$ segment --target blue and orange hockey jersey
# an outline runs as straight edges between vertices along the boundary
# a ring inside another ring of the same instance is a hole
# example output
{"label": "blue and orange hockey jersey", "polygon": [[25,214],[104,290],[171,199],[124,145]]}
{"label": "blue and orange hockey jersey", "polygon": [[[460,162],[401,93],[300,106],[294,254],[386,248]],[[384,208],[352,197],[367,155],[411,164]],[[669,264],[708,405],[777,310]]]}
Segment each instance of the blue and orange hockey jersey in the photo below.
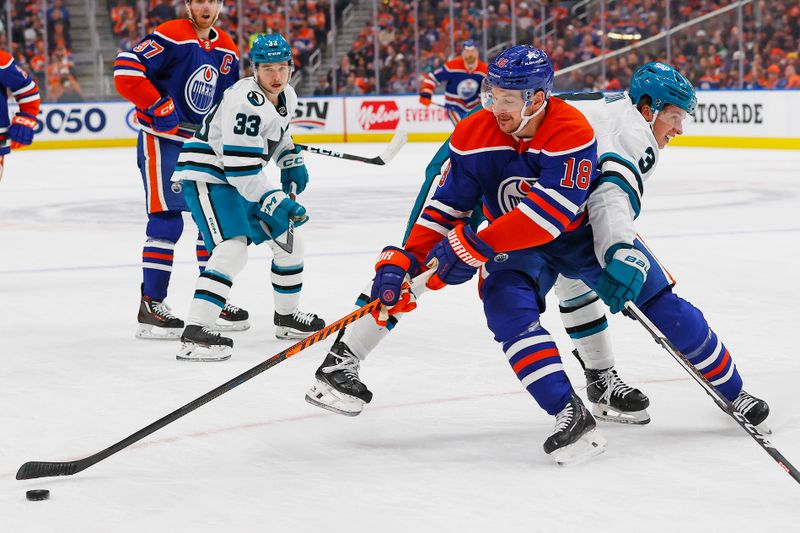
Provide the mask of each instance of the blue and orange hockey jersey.
{"label": "blue and orange hockey jersey", "polygon": [[[0,87],[5,95],[9,89],[19,105],[20,111],[35,117],[39,114],[40,104],[40,97],[37,85],[29,75],[17,66],[12,56],[7,51],[0,50]],[[10,122],[10,118],[7,105],[1,105],[0,110],[0,157],[10,152],[10,140],[7,135]]]}
{"label": "blue and orange hockey jersey", "polygon": [[549,101],[544,120],[531,139],[519,139],[500,130],[492,113],[484,110],[474,113],[458,124],[450,140],[450,166],[442,175],[437,189],[408,237],[405,247],[423,261],[430,249],[452,229],[467,220],[475,203],[482,198],[485,213],[490,222],[489,227],[479,232],[479,236],[498,253],[539,246],[555,239],[563,232],[570,231],[584,223],[586,199],[597,183],[599,175],[596,169],[597,145],[592,127],[579,111],[554,96]]}
{"label": "blue and orange hockey jersey", "polygon": [[445,83],[445,107],[460,110],[463,115],[478,106],[480,102],[480,91],[481,83],[489,71],[486,63],[479,60],[475,70],[468,70],[463,58],[459,56],[446,62],[443,66],[430,73],[423,81],[423,85],[420,92],[432,94],[436,86]]}
{"label": "blue and orange hockey jersey", "polygon": [[119,53],[114,66],[115,85],[120,95],[132,102],[137,108],[137,118],[143,130],[158,136],[180,141],[190,138],[193,134],[192,130],[182,128],[175,136],[155,132],[150,128],[152,120],[144,111],[161,98],[168,95],[173,99],[180,121],[198,125],[215,103],[220,100],[224,91],[238,80],[239,61],[234,42],[228,34],[221,30],[212,29],[209,40],[200,40],[189,19],[176,19],[162,24],[130,50]]}

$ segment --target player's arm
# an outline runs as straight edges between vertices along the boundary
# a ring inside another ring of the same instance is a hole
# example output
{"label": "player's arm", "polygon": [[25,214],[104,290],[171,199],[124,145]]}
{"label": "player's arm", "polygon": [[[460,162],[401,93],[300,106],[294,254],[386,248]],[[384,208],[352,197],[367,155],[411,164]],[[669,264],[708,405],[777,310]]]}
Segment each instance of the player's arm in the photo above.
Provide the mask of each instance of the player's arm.
{"label": "player's arm", "polygon": [[178,128],[179,119],[173,102],[169,95],[162,95],[151,81],[162,72],[168,70],[172,64],[170,44],[157,34],[150,34],[132,48],[132,49],[118,53],[114,66],[114,83],[119,94],[134,104],[139,110],[152,119],[154,130],[167,133],[174,133]]}
{"label": "player's arm", "polygon": [[[287,194],[296,195],[301,193],[306,189],[309,179],[309,174],[299,147],[295,146],[292,137],[287,130],[275,151],[275,162],[280,170],[280,179],[283,192]],[[297,97],[293,88],[288,84],[284,90],[285,105],[289,117],[293,116],[297,106]]]}
{"label": "player's arm", "polygon": [[18,67],[10,54],[0,51],[0,81],[10,89],[19,106],[19,111],[12,119],[8,131],[8,136],[11,140],[11,148],[15,149],[25,145],[29,145],[33,142],[34,131],[38,124],[37,117],[40,107],[40,97],[37,85],[29,75]]}
{"label": "player's arm", "polygon": [[593,185],[597,177],[595,165],[596,157],[596,141],[567,153],[544,158],[541,174],[529,193],[514,209],[499,217],[487,228],[478,233],[478,237],[496,252],[505,252],[533,247],[545,244],[557,238],[571,223],[577,219]]}
{"label": "player's arm", "polygon": [[446,77],[447,67],[443,66],[428,74],[423,80],[419,95],[419,100],[422,105],[429,106],[431,103],[432,96],[436,86],[442,82]]}

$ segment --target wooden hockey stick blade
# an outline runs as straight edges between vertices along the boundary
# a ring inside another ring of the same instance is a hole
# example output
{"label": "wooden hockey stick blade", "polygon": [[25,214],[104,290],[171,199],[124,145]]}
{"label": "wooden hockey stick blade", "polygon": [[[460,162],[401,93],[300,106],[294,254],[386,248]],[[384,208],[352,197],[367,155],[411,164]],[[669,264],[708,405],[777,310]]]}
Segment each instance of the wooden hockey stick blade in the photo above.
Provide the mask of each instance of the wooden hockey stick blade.
{"label": "wooden hockey stick blade", "polygon": [[378,156],[370,158],[347,153],[339,152],[324,148],[295,143],[295,146],[302,150],[321,155],[347,160],[357,161],[377,165],[384,165],[390,161],[408,141],[408,136],[407,132],[401,131],[397,131],[382,154]]}
{"label": "wooden hockey stick blade", "polygon": [[[202,406],[311,346],[337,332],[346,326],[367,315],[380,306],[380,299],[375,299],[364,306],[352,312],[308,337],[302,340],[192,401],[98,453],[74,461],[56,462],[43,462],[35,461],[27,462],[20,467],[16,475],[16,480],[22,480],[46,477],[73,475],[86,469],[120,451]],[[431,269],[414,278],[411,283],[412,290],[422,287],[435,271]]]}
{"label": "wooden hockey stick blade", "polygon": [[626,302],[625,307],[625,312],[639,322],[651,335],[657,344],[661,345],[694,379],[725,413],[732,417],[746,433],[750,436],[777,462],[780,467],[800,484],[800,471],[789,462],[769,441],[758,429],[748,422],[744,415],[738,411],[678,349],[664,335],[644,314],[633,302]]}

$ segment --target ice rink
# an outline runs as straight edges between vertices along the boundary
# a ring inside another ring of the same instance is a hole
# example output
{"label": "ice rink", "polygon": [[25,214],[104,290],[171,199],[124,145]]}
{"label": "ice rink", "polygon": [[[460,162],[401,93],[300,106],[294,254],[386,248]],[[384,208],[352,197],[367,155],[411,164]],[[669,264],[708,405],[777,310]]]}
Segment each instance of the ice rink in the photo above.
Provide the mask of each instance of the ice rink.
{"label": "ice rink", "polygon": [[[474,282],[423,296],[419,307],[362,366],[361,376],[376,396],[360,417],[346,418],[309,405],[302,399],[330,342],[319,343],[127,449],[73,477],[15,481],[15,472],[24,461],[74,460],[99,451],[291,345],[274,337],[268,247],[250,248],[250,263],[233,287],[232,302],[251,311],[252,330],[234,334],[234,358],[223,363],[184,363],[174,360],[179,343],[135,340],[145,219],[143,196],[133,148],[15,152],[6,158],[5,178],[0,183],[0,486],[0,532],[401,532],[577,531],[598,532],[800,532],[800,487],[774,463],[636,323],[618,316],[609,317],[621,375],[650,396],[652,424],[642,427],[602,424],[609,450],[585,464],[559,469],[541,448],[554,423],[522,388],[485,325]],[[774,445],[800,467],[800,353],[795,342],[800,321],[800,177],[799,152],[671,148],[663,152],[660,166],[644,197],[638,230],[678,281],[677,292],[701,308],[735,359],[748,391],[769,401]],[[424,168],[437,145],[411,143],[386,168],[309,155],[310,187],[300,198],[312,220],[300,230],[308,241],[302,308],[332,321],[346,314],[372,272],[374,257],[385,244],[399,244]],[[196,280],[195,228],[190,222],[178,246],[169,302],[178,316],[185,317]],[[560,344],[567,372],[577,387],[585,383],[552,301],[544,322]],[[380,144],[349,144],[330,147],[372,157],[382,151]],[[26,489],[49,488],[50,501],[26,502]]]}

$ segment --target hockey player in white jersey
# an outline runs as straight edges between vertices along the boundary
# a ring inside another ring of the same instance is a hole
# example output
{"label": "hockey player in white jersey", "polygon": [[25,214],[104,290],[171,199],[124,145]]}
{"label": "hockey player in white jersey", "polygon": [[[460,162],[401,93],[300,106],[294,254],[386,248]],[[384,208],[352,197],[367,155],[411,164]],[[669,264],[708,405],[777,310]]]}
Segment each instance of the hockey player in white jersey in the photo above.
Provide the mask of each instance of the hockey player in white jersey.
{"label": "hockey player in white jersey", "polygon": [[[276,337],[281,338],[302,338],[324,327],[324,321],[315,314],[299,311],[298,306],[303,274],[303,241],[294,229],[308,220],[305,208],[294,200],[294,195],[303,192],[308,181],[308,173],[287,129],[297,105],[297,94],[288,83],[293,69],[291,48],[280,34],[258,36],[251,49],[254,77],[242,79],[224,92],[223,99],[208,115],[192,140],[184,144],[173,180],[183,190],[187,203],[211,253],[206,269],[198,279],[177,359],[191,361],[218,361],[230,358],[234,342],[211,329],[214,321],[225,304],[234,279],[247,263],[247,244],[267,242],[274,253],[271,269],[271,278],[274,292]],[[274,185],[266,174],[266,163],[273,158],[281,170],[281,186]]]}
{"label": "hockey player in white jersey", "polygon": [[[639,213],[645,180],[651,176],[657,162],[658,152],[668,144],[671,138],[683,132],[682,122],[695,106],[694,90],[685,78],[672,68],[661,63],[650,63],[636,71],[628,93],[606,98],[598,94],[564,98],[583,112],[596,131],[601,179],[587,202],[595,253],[603,271],[596,285],[597,293],[613,312],[620,311],[626,302],[640,296],[648,270],[648,259],[627,263],[619,257],[643,255],[630,244],[642,245],[635,232],[633,222]],[[690,361],[755,425],[762,424],[770,412],[767,403],[742,390],[742,380],[726,348],[709,327],[698,310],[670,292],[675,281],[656,263],[651,282],[658,278],[661,292],[655,292],[649,302],[650,310],[669,324],[670,333],[678,339]],[[342,414],[357,415],[373,395],[358,378],[359,363],[393,327],[402,313],[402,305],[388,311],[392,314],[382,327],[365,319],[353,325],[337,340],[317,374],[317,384],[306,397],[309,402]],[[614,395],[624,400],[633,390],[620,381],[614,369],[614,360],[606,334],[605,314],[595,295],[583,282],[563,278],[560,293],[562,307],[572,311],[572,326],[584,334],[573,337],[583,355],[590,401],[610,409]],[[382,296],[386,287],[368,287],[358,303]],[[620,421],[639,422],[648,420],[646,412],[627,412]],[[433,228],[442,221],[423,214],[419,222]],[[390,287],[388,292],[396,295],[401,292]],[[388,308],[396,301],[385,301]]]}

